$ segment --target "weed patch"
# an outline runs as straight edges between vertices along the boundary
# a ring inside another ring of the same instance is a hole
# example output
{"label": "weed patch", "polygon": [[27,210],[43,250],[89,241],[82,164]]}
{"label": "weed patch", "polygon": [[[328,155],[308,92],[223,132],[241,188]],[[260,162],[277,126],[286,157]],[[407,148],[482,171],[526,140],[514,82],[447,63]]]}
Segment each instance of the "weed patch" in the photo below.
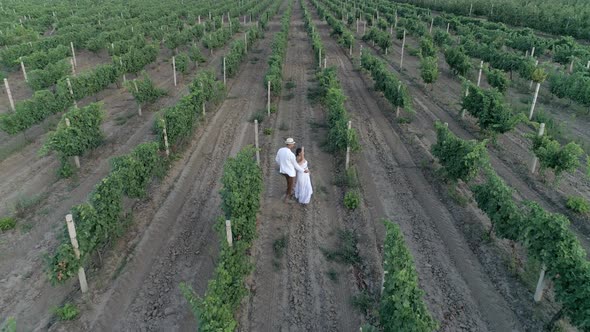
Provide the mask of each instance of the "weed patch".
{"label": "weed patch", "polygon": [[587,200],[582,197],[570,196],[568,199],[566,204],[567,208],[579,214],[588,214],[590,211],[590,204]]}
{"label": "weed patch", "polygon": [[327,260],[345,264],[349,264],[353,265],[360,262],[360,258],[357,247],[358,240],[356,236],[352,231],[348,230],[339,230],[338,233],[339,241],[338,246],[335,250],[325,249],[322,250]]}
{"label": "weed patch", "polygon": [[250,122],[254,122],[257,119],[259,124],[263,122],[266,117],[267,113],[265,110],[260,110],[252,114],[252,115],[249,120]]}
{"label": "weed patch", "polygon": [[16,226],[16,222],[15,218],[11,217],[2,217],[4,218],[0,218],[0,231],[6,231],[12,229],[14,229]]}
{"label": "weed patch", "polygon": [[64,306],[60,307],[54,309],[54,313],[58,316],[59,319],[63,321],[68,320],[72,320],[76,318],[79,314],[79,310],[76,307],[76,306],[70,303],[66,303]]}

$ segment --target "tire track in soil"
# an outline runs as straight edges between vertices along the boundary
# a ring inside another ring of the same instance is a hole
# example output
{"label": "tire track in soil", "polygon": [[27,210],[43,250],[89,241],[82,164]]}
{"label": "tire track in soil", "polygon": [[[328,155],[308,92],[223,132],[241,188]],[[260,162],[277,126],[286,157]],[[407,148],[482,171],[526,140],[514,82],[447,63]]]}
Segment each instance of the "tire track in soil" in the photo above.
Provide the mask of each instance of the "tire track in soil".
{"label": "tire track in soil", "polygon": [[[320,142],[325,138],[325,130],[312,130],[310,122],[324,122],[323,111],[311,105],[306,94],[314,75],[314,63],[310,40],[304,28],[302,12],[299,3],[294,3],[288,48],[283,70],[284,82],[290,79],[297,85],[290,92],[294,96],[281,99],[278,112],[272,121],[274,128],[288,126],[289,130],[276,130],[272,136],[263,140],[261,162],[263,166],[266,188],[262,203],[262,210],[259,217],[259,235],[254,246],[255,269],[251,283],[252,294],[241,315],[241,329],[245,331],[356,331],[360,325],[360,317],[349,304],[355,289],[354,280],[350,268],[326,261],[320,248],[333,248],[337,242],[337,229],[343,229],[344,214],[339,204],[340,195],[333,183],[333,157],[320,149]],[[286,137],[294,137],[299,147],[305,145],[315,192],[310,205],[286,204],[282,202],[281,197],[285,189],[285,179],[277,172],[274,157]],[[283,258],[278,258],[273,251],[273,244],[284,235],[288,239]],[[328,279],[326,273],[329,268],[337,272],[339,277],[338,284]]]}
{"label": "tire track in soil", "polygon": [[[225,160],[245,145],[253,143],[253,137],[245,137],[246,130],[253,126],[247,122],[250,115],[259,108],[264,107],[264,90],[262,86],[252,86],[251,82],[260,82],[267,66],[266,61],[252,61],[256,56],[266,60],[270,54],[270,41],[280,27],[277,16],[270,23],[265,39],[258,42],[254,49],[261,51],[254,56],[251,52],[233,83],[225,100],[202,133],[192,141],[189,151],[181,164],[175,167],[182,172],[170,184],[170,192],[160,197],[161,202],[155,202],[147,209],[136,214],[137,219],[154,218],[134,250],[135,256],[131,258],[122,274],[104,294],[95,294],[95,308],[84,323],[84,328],[97,331],[112,329],[149,331],[172,330],[194,330],[196,323],[189,306],[181,295],[178,285],[182,280],[193,286],[196,292],[202,296],[213,273],[218,250],[219,240],[212,226],[221,212],[218,192],[221,187],[220,180]],[[252,102],[252,96],[260,96]]]}
{"label": "tire track in soil", "polygon": [[[549,211],[566,215],[572,221],[571,226],[586,251],[590,256],[590,228],[584,217],[577,216],[564,207],[566,198],[573,195],[577,196],[590,197],[590,183],[579,169],[573,175],[568,173],[564,175],[559,188],[553,188],[548,184],[543,184],[541,175],[532,175],[529,170],[532,153],[530,149],[532,144],[529,139],[525,139],[525,135],[533,132],[528,126],[520,125],[514,131],[498,136],[497,146],[488,146],[491,163],[496,171],[508,184],[515,189],[521,198],[537,202]],[[411,123],[411,127],[420,126],[416,131],[425,135],[430,142],[435,142],[435,134],[432,123],[437,120],[449,123],[449,127],[458,136],[465,139],[478,139],[481,135],[475,119],[467,114],[465,120],[461,120],[457,112],[448,111],[460,108],[462,92],[461,85],[454,76],[450,74],[450,70],[444,59],[439,58],[439,66],[442,75],[432,91],[427,91],[419,80],[419,61],[414,57],[406,55],[404,59],[404,70],[400,76],[399,65],[401,42],[394,38],[394,44],[389,55],[385,56],[367,43],[358,40],[367,49],[372,49],[377,56],[387,61],[389,68],[406,81],[409,90],[415,102],[422,108],[415,116],[416,120]],[[407,45],[415,44],[414,40],[406,39]],[[485,74],[483,74],[482,85],[486,85]],[[419,95],[427,96],[432,98],[419,99]]]}
{"label": "tire track in soil", "polygon": [[[410,153],[404,141],[395,132],[381,111],[382,107],[369,92],[368,86],[352,65],[342,50],[329,35],[330,27],[316,19],[315,23],[321,33],[329,55],[335,56],[341,65],[340,76],[345,92],[349,97],[350,110],[360,110],[356,113],[363,150],[361,173],[364,182],[370,179],[375,185],[372,200],[379,201],[384,213],[394,221],[400,223],[415,258],[422,286],[427,294],[427,299],[434,314],[441,322],[441,330],[483,330],[500,331],[523,330],[523,326],[516,312],[510,309],[507,301],[488,277],[486,267],[481,264],[457,225],[465,222],[442,203],[435,185],[428,183],[425,175],[417,164],[421,160]],[[371,194],[373,186],[369,184],[367,192]]]}
{"label": "tire track in soil", "polygon": [[[42,223],[35,222],[35,226],[31,231],[18,233],[0,243],[3,253],[1,266],[9,269],[1,283],[3,295],[1,309],[2,316],[14,315],[19,319],[19,326],[26,328],[41,328],[51,323],[52,315],[47,308],[57,304],[77,290],[77,280],[71,280],[63,286],[51,286],[46,278],[42,256],[57,244],[56,234],[62,231],[63,217],[72,206],[84,200],[97,182],[108,173],[110,166],[108,158],[104,158],[105,155],[117,155],[127,152],[140,143],[152,137],[151,128],[157,113],[158,112],[145,112],[142,118],[136,117],[125,130],[121,130],[115,134],[114,140],[98,151],[91,152],[80,173],[89,175],[80,182],[76,188],[72,188],[72,183],[58,183],[58,188],[51,196],[43,209],[49,212],[45,215],[41,214],[33,218],[51,221]],[[188,92],[188,84],[191,80],[187,78],[180,81],[178,88],[169,93],[169,97],[159,101],[149,109],[158,109],[173,105],[182,96]],[[196,69],[195,74],[204,68],[217,70],[221,63],[221,57],[229,48],[230,42],[211,56],[206,64]],[[134,204],[134,210],[153,203],[140,201]],[[104,271],[100,271],[93,275],[86,272],[90,283]],[[132,225],[130,229],[137,229],[144,219],[136,218],[137,225]],[[243,33],[239,33],[233,40],[242,39]],[[121,97],[122,92],[118,92],[111,98]],[[171,84],[169,78],[163,84]],[[107,260],[102,263],[108,265]]]}

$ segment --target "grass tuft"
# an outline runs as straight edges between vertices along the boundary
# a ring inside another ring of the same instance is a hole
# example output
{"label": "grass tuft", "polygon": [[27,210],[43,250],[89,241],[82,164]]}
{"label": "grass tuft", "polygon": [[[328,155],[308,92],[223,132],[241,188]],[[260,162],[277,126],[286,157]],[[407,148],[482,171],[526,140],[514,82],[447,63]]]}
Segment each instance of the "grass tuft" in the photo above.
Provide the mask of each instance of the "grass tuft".
{"label": "grass tuft", "polygon": [[13,229],[16,227],[16,219],[12,217],[2,217],[4,218],[0,218],[0,231],[5,231]]}

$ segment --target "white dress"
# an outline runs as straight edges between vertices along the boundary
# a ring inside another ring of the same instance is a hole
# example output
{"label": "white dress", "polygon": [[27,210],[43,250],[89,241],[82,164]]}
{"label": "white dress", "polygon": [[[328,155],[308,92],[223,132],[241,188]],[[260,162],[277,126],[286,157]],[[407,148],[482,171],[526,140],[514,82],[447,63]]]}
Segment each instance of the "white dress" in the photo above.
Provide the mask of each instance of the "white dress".
{"label": "white dress", "polygon": [[[304,204],[309,204],[313,191],[310,176],[310,174],[308,173],[297,171],[297,178],[295,188],[295,196],[299,203]],[[306,160],[302,165],[300,165],[303,169],[307,169],[308,163]]]}

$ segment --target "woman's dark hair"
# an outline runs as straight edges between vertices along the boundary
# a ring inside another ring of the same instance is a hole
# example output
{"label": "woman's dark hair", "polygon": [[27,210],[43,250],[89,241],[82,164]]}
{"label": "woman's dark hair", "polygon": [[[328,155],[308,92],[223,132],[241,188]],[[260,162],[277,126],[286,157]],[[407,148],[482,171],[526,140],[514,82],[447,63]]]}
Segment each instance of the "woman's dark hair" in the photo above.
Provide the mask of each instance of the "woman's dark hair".
{"label": "woman's dark hair", "polygon": [[301,148],[297,148],[295,154],[297,156],[299,156],[301,154],[302,150]]}

